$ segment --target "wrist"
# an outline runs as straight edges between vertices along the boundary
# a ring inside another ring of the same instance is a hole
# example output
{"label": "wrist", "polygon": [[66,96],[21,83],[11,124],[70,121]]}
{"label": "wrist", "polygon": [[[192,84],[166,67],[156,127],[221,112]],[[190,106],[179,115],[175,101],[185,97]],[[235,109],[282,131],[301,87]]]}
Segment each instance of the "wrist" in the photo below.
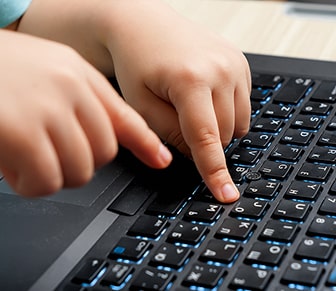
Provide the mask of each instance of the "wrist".
{"label": "wrist", "polygon": [[61,43],[69,46],[76,50],[78,53],[99,70],[106,75],[113,76],[113,64],[109,53],[98,38],[97,26],[100,21],[98,12],[102,2],[107,2],[103,0],[34,0],[24,15],[18,27],[18,31]]}
{"label": "wrist", "polygon": [[99,18],[97,30],[100,40],[111,52],[116,44],[117,47],[118,44],[127,42],[131,47],[134,41],[141,40],[141,36],[151,31],[148,27],[152,28],[161,23],[164,23],[167,15],[171,15],[166,11],[170,12],[174,10],[167,4],[160,0],[124,0],[122,1],[103,1],[100,7],[101,11],[98,11]]}

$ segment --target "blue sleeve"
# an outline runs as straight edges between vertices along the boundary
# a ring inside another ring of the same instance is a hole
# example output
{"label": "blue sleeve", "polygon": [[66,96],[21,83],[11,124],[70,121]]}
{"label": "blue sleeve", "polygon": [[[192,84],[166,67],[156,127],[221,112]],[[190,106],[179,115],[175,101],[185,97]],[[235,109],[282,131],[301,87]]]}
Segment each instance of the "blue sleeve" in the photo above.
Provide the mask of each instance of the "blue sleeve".
{"label": "blue sleeve", "polygon": [[29,6],[32,0],[0,0],[0,28],[5,27],[18,19],[22,16]]}

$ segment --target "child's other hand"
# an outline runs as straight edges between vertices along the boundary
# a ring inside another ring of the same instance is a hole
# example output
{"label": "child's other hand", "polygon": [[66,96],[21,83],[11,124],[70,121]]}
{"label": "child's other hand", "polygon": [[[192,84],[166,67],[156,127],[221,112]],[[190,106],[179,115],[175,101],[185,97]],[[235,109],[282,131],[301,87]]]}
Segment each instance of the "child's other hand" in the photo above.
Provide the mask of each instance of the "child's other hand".
{"label": "child's other hand", "polygon": [[94,169],[106,163],[115,157],[119,142],[150,166],[158,168],[166,167],[171,159],[171,155],[141,117],[123,101],[103,76],[72,49],[60,44],[17,33],[0,30],[0,43],[4,44],[0,49],[1,76],[0,77],[1,98],[0,119],[0,169],[11,186],[22,195],[37,196],[52,193],[62,188],[82,185],[92,177]]}

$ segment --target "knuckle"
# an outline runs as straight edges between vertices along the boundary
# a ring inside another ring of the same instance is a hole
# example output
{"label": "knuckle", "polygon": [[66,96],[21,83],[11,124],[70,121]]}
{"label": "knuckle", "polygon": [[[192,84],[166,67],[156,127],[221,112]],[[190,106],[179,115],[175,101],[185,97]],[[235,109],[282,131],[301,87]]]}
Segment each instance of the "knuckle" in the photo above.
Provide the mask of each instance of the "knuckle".
{"label": "knuckle", "polygon": [[180,68],[178,72],[177,73],[178,78],[183,82],[186,82],[190,84],[197,84],[203,80],[204,78],[204,76],[200,71],[193,68],[189,66],[185,66],[181,68]]}
{"label": "knuckle", "polygon": [[70,67],[64,68],[58,67],[54,69],[53,73],[53,77],[55,81],[62,85],[61,89],[62,88],[69,88],[73,90],[72,92],[74,92],[78,89],[80,85],[79,74],[69,66]]}
{"label": "knuckle", "polygon": [[197,134],[198,138],[198,139],[197,143],[199,144],[201,148],[209,148],[213,147],[218,144],[219,140],[218,133],[213,131],[208,128],[203,127],[205,128],[199,128],[199,133]]}
{"label": "knuckle", "polygon": [[[187,91],[193,90],[197,90],[199,88],[206,87],[207,81],[205,76],[204,71],[200,70],[195,67],[188,66],[184,66],[179,68],[174,71],[173,78],[170,83],[169,90],[168,90],[170,98],[174,98],[174,96],[180,96],[182,91],[184,96]],[[175,105],[176,100],[171,100]]]}
{"label": "knuckle", "polygon": [[217,164],[215,161],[212,165],[212,166],[207,169],[206,175],[206,179],[209,184],[214,185],[222,185],[225,181],[229,181],[230,180],[228,172],[228,168],[225,162],[219,162],[218,160]]}
{"label": "knuckle", "polygon": [[167,142],[175,147],[181,152],[189,156],[190,154],[190,150],[186,143],[182,134],[180,130],[173,130],[167,135],[165,139]]}
{"label": "knuckle", "polygon": [[83,70],[83,61],[77,53],[71,48],[65,46],[63,49],[62,58],[57,60],[58,61],[52,68],[50,72],[52,76],[54,81],[57,82],[65,88],[81,88],[83,84],[82,82]]}

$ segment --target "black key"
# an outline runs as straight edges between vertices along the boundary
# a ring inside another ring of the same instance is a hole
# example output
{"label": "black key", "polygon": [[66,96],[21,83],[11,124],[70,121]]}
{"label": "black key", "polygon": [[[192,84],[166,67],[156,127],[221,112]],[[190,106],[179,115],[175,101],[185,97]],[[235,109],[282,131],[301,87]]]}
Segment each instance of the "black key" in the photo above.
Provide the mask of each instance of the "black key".
{"label": "black key", "polygon": [[297,79],[292,78],[294,79],[291,79],[285,84],[283,86],[278,92],[273,99],[274,102],[280,103],[291,104],[295,105],[299,103],[302,98],[304,97],[308,90],[314,83],[311,79],[295,78]]}
{"label": "black key", "polygon": [[249,133],[242,138],[241,138],[240,142],[240,146],[249,148],[266,149],[269,145],[270,143],[273,139],[273,135],[264,133],[254,132],[249,132]]}
{"label": "black key", "polygon": [[288,164],[272,161],[265,161],[259,171],[263,174],[263,176],[267,178],[271,178],[279,180],[283,180],[286,179],[292,170],[292,166]]}
{"label": "black key", "polygon": [[268,117],[283,119],[286,119],[290,117],[293,112],[294,111],[293,106],[277,104],[276,104],[273,103],[268,105],[266,110],[264,111],[263,116]]}
{"label": "black key", "polygon": [[251,114],[252,116],[257,114],[262,107],[262,106],[259,102],[255,101],[252,100],[251,103]]}
{"label": "black key", "polygon": [[259,197],[263,198],[270,199],[274,198],[278,193],[280,188],[280,183],[275,182],[261,179],[262,180],[254,181],[250,182],[248,186],[246,188],[244,192],[244,196],[255,197]]}
{"label": "black key", "polygon": [[140,208],[147,200],[153,193],[146,188],[142,184],[135,180],[133,180],[123,191],[120,196],[109,205],[107,209],[114,212],[126,215],[135,215]]}
{"label": "black key", "polygon": [[212,203],[208,203],[199,201],[194,201],[186,212],[184,216],[184,219],[190,221],[204,222],[211,223],[215,221],[223,210],[223,208],[221,205]]}
{"label": "black key", "polygon": [[98,259],[92,259],[84,262],[73,279],[73,282],[81,284],[83,283],[88,284],[90,284],[106,266],[107,265],[105,261],[106,260]]}
{"label": "black key", "polygon": [[264,269],[259,269],[244,265],[243,265],[241,266],[240,266],[233,278],[230,284],[230,287],[234,289],[254,290],[258,291],[265,290],[265,289],[269,283],[272,276],[272,272],[270,270]]}
{"label": "black key", "polygon": [[252,88],[250,99],[259,102],[264,101],[271,95],[271,91],[266,89]]}
{"label": "black key", "polygon": [[331,131],[335,131],[336,129],[336,117],[335,115],[329,123],[328,122],[327,129]]}
{"label": "black key", "polygon": [[322,190],[322,188],[320,184],[315,183],[295,180],[291,184],[288,188],[285,193],[285,197],[288,198],[304,200],[308,200],[312,201],[316,200],[319,194]]}
{"label": "black key", "polygon": [[329,163],[333,164],[336,163],[336,149],[335,149],[324,147],[315,146],[312,150],[309,155],[308,160],[312,162],[323,163]]}
{"label": "black key", "polygon": [[295,128],[313,130],[317,130],[321,125],[324,119],[318,116],[299,115],[298,115],[291,124],[291,127]]}
{"label": "black key", "polygon": [[253,124],[252,129],[254,131],[264,132],[271,133],[276,133],[283,127],[284,123],[284,121],[280,119],[262,118],[260,118]]}
{"label": "black key", "polygon": [[201,254],[199,258],[199,259],[203,261],[207,261],[218,262],[228,264],[232,262],[237,255],[241,249],[240,245],[236,243],[220,240],[210,240],[207,245],[203,252]]}
{"label": "black key", "polygon": [[282,81],[283,83],[284,78],[282,76],[278,75],[259,74],[253,73],[252,76],[252,81],[253,87],[257,87],[275,89]]}
{"label": "black key", "polygon": [[146,251],[151,247],[151,243],[145,240],[144,240],[133,238],[123,237],[125,238],[121,238],[114,248],[112,250],[110,254],[110,258],[120,259],[118,258],[131,260],[133,261],[137,261],[142,258]]}
{"label": "black key", "polygon": [[208,230],[206,226],[202,225],[194,224],[187,222],[183,222],[183,221],[178,223],[170,233],[168,237],[168,241],[170,242],[177,243],[184,243],[188,244],[195,245],[200,242],[200,241],[205,234],[206,234]]}
{"label": "black key", "polygon": [[67,285],[61,290],[66,291],[85,291],[88,290],[80,285],[77,285],[69,284]]}
{"label": "black key", "polygon": [[216,237],[221,238],[230,238],[238,240],[243,240],[247,239],[255,227],[254,223],[250,221],[246,221],[234,218],[227,217],[229,218],[225,218],[222,224],[219,228],[216,233]]}
{"label": "black key", "polygon": [[327,285],[330,286],[336,286],[336,266],[334,266],[331,270],[328,276]]}
{"label": "black key", "polygon": [[235,205],[232,209],[230,213],[231,216],[235,216],[251,218],[258,219],[262,217],[265,213],[269,206],[269,202],[262,200],[257,200],[249,198],[242,197]]}
{"label": "black key", "polygon": [[293,242],[299,229],[299,225],[295,223],[285,222],[277,220],[271,220],[266,223],[266,224],[263,229],[259,237],[260,237],[261,240],[272,241],[285,242],[290,243],[288,242]]}
{"label": "black key", "polygon": [[102,280],[102,285],[110,285],[119,286],[124,283],[127,277],[134,271],[133,267],[127,264],[115,262],[112,262],[109,267]]}
{"label": "black key", "polygon": [[336,214],[336,198],[331,196],[326,196],[328,197],[325,197],[322,204],[321,205],[319,209],[319,213],[326,215],[330,215],[335,216]]}
{"label": "black key", "polygon": [[174,216],[178,215],[177,214],[185,203],[187,199],[191,193],[185,192],[184,194],[180,193],[182,195],[158,195],[154,201],[150,204],[146,211],[146,213],[156,215],[161,215],[170,217]]}
{"label": "black key", "polygon": [[151,264],[157,266],[165,266],[177,269],[180,268],[191,255],[192,253],[190,249],[185,247],[173,245],[172,244],[164,243],[165,244],[161,245],[159,249],[155,252],[150,261]]}
{"label": "black key", "polygon": [[318,144],[322,146],[325,146],[336,147],[336,134],[334,132],[330,131],[324,131],[320,137],[318,141]]}
{"label": "black key", "polygon": [[308,145],[313,137],[313,135],[311,132],[297,129],[290,128],[286,130],[286,131],[282,137],[281,140],[282,143],[294,145],[304,146]]}
{"label": "black key", "polygon": [[167,226],[168,224],[167,220],[152,216],[144,215],[145,216],[140,216],[136,221],[130,228],[128,231],[128,235],[136,236],[140,236],[152,238],[157,238]]}
{"label": "black key", "polygon": [[285,199],[280,201],[273,213],[273,217],[279,219],[298,221],[304,221],[308,214],[311,207],[310,205],[302,202],[299,202]]}
{"label": "black key", "polygon": [[334,181],[329,190],[329,194],[334,195],[336,194],[336,181]]}
{"label": "black key", "polygon": [[321,102],[316,102],[308,101],[303,107],[301,111],[301,113],[305,114],[316,115],[324,116],[328,115],[328,114],[331,109],[331,106],[332,105]]}
{"label": "black key", "polygon": [[240,184],[243,182],[245,175],[249,170],[250,168],[242,166],[240,166],[230,165],[229,170],[229,172],[234,183],[239,184]]}
{"label": "black key", "polygon": [[218,203],[218,202],[209,189],[204,185],[202,186],[201,186],[194,197],[195,201],[201,201],[211,203]]}
{"label": "black key", "polygon": [[138,290],[155,291],[161,291],[165,290],[168,285],[168,284],[172,282],[174,278],[174,275],[170,272],[153,268],[143,268],[138,275],[133,281],[131,285],[131,288]]}
{"label": "black key", "polygon": [[320,101],[334,103],[336,102],[336,83],[332,82],[327,82],[325,81],[321,83],[317,89],[313,94],[311,98],[311,100],[315,100]]}
{"label": "black key", "polygon": [[270,155],[270,158],[274,160],[283,161],[294,162],[298,160],[301,155],[302,155],[303,151],[301,148],[287,145],[278,144],[273,150]]}
{"label": "black key", "polygon": [[245,259],[245,262],[249,264],[253,264],[273,266],[278,266],[280,263],[284,255],[286,250],[284,246],[282,245],[268,244],[268,243],[257,241],[259,242],[254,243],[252,247],[248,253]]}
{"label": "black key", "polygon": [[228,161],[235,164],[252,165],[253,165],[261,158],[262,154],[262,152],[261,151],[243,148],[238,147],[234,149],[228,158]]}
{"label": "black key", "polygon": [[325,237],[330,238],[336,238],[336,219],[334,218],[321,216],[317,216],[312,222],[309,227],[307,231],[308,235]]}
{"label": "black key", "polygon": [[297,284],[309,286],[317,286],[323,272],[323,267],[322,265],[314,264],[310,264],[297,261],[294,261],[289,264],[282,278],[282,282],[286,283],[287,284]]}
{"label": "black key", "polygon": [[301,167],[296,177],[299,179],[306,180],[322,182],[327,181],[328,176],[329,176],[332,171],[331,167],[327,166],[314,164],[308,163],[304,163]]}
{"label": "black key", "polygon": [[197,264],[194,264],[192,268],[183,281],[183,285],[188,286],[194,286],[206,288],[212,288],[216,287],[219,282],[219,281],[226,273],[226,271],[221,267],[220,267],[213,265],[209,265],[201,263]]}
{"label": "black key", "polygon": [[296,291],[298,290],[288,287],[284,286],[280,286],[278,287],[273,291]]}
{"label": "black key", "polygon": [[334,244],[333,242],[329,240],[330,241],[314,238],[305,238],[300,244],[297,249],[295,253],[295,257],[299,259],[308,259],[320,261],[325,262],[323,261],[328,261],[331,256],[332,252],[333,252]]}

